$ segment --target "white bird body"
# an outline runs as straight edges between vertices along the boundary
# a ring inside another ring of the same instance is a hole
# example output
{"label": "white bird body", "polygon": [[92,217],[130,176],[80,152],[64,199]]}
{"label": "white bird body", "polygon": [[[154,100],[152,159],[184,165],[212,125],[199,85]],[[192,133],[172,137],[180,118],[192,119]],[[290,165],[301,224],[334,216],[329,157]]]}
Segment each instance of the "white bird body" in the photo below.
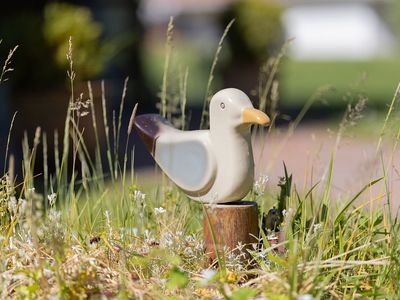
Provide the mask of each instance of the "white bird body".
{"label": "white bird body", "polygon": [[145,142],[157,163],[169,178],[188,195],[191,199],[207,203],[222,203],[240,201],[248,193],[252,186],[254,177],[254,166],[250,136],[250,122],[245,118],[249,118],[256,123],[265,124],[270,120],[264,113],[254,109],[248,97],[238,89],[226,89],[215,94],[210,103],[210,130],[181,131],[176,129],[159,115],[146,115],[138,116],[135,121],[135,126],[139,134]]}

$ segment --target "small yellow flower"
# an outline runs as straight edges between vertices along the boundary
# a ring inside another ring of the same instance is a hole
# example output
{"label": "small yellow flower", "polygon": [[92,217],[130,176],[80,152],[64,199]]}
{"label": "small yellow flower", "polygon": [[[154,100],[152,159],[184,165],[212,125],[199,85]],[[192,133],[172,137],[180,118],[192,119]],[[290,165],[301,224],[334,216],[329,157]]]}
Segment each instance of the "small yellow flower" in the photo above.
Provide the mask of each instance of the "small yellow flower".
{"label": "small yellow flower", "polygon": [[235,272],[227,271],[226,278],[226,282],[229,283],[236,283],[238,280],[238,274]]}
{"label": "small yellow flower", "polygon": [[211,298],[213,295],[212,291],[210,289],[204,288],[198,288],[196,291],[197,294],[202,297],[207,298]]}

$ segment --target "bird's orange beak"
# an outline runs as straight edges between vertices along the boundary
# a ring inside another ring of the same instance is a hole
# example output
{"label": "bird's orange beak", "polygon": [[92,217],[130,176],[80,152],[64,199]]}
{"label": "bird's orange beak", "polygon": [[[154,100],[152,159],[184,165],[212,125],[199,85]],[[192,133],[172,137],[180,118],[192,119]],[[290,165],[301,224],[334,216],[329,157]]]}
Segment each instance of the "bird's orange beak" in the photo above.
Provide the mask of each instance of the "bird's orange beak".
{"label": "bird's orange beak", "polygon": [[252,108],[247,108],[242,111],[242,123],[247,124],[257,124],[265,126],[269,124],[270,120],[270,118],[263,112],[259,110]]}

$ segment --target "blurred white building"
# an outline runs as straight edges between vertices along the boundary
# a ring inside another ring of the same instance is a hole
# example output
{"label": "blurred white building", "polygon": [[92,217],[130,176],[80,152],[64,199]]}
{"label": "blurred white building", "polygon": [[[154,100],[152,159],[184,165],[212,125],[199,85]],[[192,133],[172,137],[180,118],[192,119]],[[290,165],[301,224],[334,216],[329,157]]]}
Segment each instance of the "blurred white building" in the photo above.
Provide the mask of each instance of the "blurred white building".
{"label": "blurred white building", "polygon": [[289,55],[296,59],[303,60],[365,60],[374,58],[387,56],[393,53],[395,49],[395,38],[385,21],[383,17],[379,12],[379,8],[384,5],[384,1],[350,0],[346,1],[332,0],[331,1],[323,0],[315,1],[290,1],[282,19],[286,34],[286,38],[295,38],[290,47]]}

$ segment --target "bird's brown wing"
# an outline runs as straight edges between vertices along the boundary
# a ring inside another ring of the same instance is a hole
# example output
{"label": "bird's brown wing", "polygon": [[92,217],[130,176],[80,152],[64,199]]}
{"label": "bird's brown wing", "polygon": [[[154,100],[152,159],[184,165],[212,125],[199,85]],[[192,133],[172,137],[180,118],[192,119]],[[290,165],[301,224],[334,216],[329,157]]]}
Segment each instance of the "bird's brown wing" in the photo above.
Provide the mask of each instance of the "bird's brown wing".
{"label": "bird's brown wing", "polygon": [[134,122],[134,126],[136,131],[150,153],[154,156],[155,142],[158,137],[162,131],[168,130],[168,128],[173,129],[173,126],[164,118],[157,114],[144,114],[135,117]]}

